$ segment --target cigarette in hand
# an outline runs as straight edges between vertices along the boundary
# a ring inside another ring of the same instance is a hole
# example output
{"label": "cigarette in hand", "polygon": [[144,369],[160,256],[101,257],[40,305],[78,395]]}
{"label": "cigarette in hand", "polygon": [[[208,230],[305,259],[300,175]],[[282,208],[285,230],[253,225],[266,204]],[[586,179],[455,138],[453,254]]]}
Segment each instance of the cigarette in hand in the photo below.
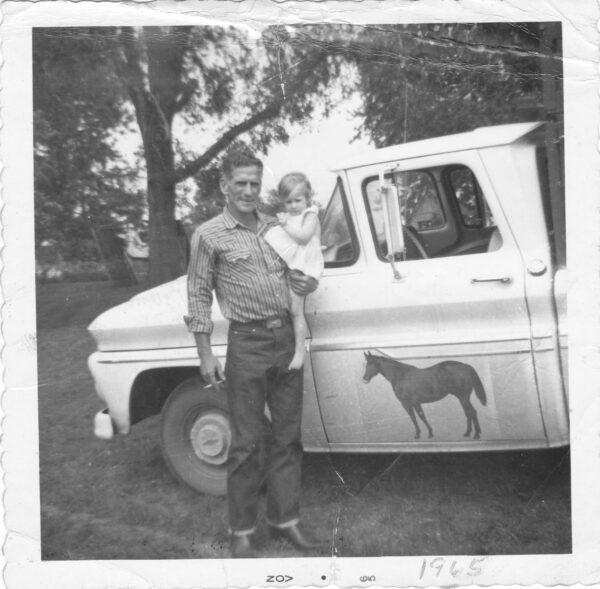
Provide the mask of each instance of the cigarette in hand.
{"label": "cigarette in hand", "polygon": [[206,389],[211,387],[212,386],[217,386],[223,384],[225,381],[225,379],[221,379],[223,380],[218,380],[215,385],[210,384],[210,383],[204,386],[203,388]]}

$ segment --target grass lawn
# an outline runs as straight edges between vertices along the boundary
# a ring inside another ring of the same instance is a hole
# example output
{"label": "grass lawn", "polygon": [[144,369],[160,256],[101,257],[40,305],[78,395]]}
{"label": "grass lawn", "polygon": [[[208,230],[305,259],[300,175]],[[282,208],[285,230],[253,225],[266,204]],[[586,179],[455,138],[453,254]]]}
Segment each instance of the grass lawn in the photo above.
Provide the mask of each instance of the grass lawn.
{"label": "grass lawn", "polygon": [[[38,337],[42,555],[44,559],[144,559],[228,557],[226,505],[225,498],[199,495],[174,479],[164,465],[158,443],[158,415],[135,425],[130,435],[106,442],[93,438],[92,417],[103,405],[96,397],[85,360],[95,347],[85,328],[99,312],[131,297],[139,288],[115,289],[107,282],[40,285],[38,292]],[[346,455],[306,455],[304,462],[303,517],[316,535],[329,540],[329,549],[312,555],[363,556],[396,555],[570,553],[571,547],[569,450],[460,454]],[[272,541],[259,529],[260,555],[267,557],[298,556],[281,541]]]}

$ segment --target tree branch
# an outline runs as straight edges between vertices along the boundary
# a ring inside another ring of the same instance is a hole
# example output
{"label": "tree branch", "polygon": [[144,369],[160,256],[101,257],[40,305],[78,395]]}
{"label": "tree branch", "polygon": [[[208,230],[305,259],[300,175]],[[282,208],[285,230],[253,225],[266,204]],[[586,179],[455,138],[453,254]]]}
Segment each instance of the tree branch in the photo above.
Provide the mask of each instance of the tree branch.
{"label": "tree branch", "polygon": [[[174,182],[178,183],[195,174],[209,163],[234,140],[243,133],[249,131],[258,125],[279,115],[285,104],[284,96],[275,99],[261,110],[244,121],[232,127],[227,131],[210,147],[200,156],[194,160],[179,167],[174,173]],[[300,91],[307,80],[321,63],[327,59],[327,51],[321,51],[311,60],[304,61],[296,68],[297,74],[287,80],[286,86],[290,95]]]}
{"label": "tree branch", "polygon": [[153,118],[160,122],[161,129],[165,137],[170,137],[170,127],[159,104],[151,90],[148,72],[144,70],[143,64],[147,62],[147,58],[144,54],[144,47],[137,39],[132,27],[123,27],[120,34],[121,50],[116,57],[117,71],[127,88],[135,108],[137,118],[143,138],[147,140],[146,133],[149,121]]}
{"label": "tree branch", "polygon": [[175,171],[174,176],[175,183],[180,182],[195,174],[209,163],[238,136],[252,129],[259,124],[264,122],[278,115],[283,105],[283,100],[281,99],[273,102],[263,109],[244,121],[232,127],[227,131],[210,147],[200,156],[194,160],[182,166]]}

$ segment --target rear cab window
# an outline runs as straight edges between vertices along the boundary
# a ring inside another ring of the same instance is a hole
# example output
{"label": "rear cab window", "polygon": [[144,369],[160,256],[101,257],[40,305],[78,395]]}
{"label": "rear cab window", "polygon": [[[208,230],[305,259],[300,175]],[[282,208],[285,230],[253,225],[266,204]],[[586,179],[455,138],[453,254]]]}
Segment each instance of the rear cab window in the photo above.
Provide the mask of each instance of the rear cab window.
{"label": "rear cab window", "polygon": [[462,222],[467,227],[489,227],[495,225],[488,206],[482,195],[481,189],[472,171],[467,166],[457,166],[446,171],[448,182],[459,210]]}

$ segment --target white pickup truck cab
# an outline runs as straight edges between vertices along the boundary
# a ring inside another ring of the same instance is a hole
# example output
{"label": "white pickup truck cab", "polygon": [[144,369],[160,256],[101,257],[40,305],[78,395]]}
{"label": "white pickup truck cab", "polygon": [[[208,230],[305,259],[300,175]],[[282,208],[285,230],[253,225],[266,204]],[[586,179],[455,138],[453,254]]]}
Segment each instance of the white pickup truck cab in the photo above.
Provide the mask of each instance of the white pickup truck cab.
{"label": "white pickup truck cab", "polygon": [[[476,129],[472,132],[409,143],[372,151],[339,166],[337,183],[322,220],[322,243],[327,267],[316,292],[307,298],[305,311],[310,329],[309,352],[305,366],[303,424],[304,450],[323,452],[436,452],[544,448],[568,444],[567,352],[564,202],[553,188],[547,162],[544,123],[523,123]],[[205,386],[200,377],[194,340],[182,321],[187,306],[185,276],[145,292],[99,316],[89,327],[98,347],[88,360],[98,394],[108,407],[96,415],[96,433],[102,437],[128,433],[134,424],[153,414],[162,413],[161,442],[167,463],[182,480],[201,492],[225,493],[225,467],[230,437],[225,393]],[[214,354],[225,361],[227,325],[215,304]]]}

